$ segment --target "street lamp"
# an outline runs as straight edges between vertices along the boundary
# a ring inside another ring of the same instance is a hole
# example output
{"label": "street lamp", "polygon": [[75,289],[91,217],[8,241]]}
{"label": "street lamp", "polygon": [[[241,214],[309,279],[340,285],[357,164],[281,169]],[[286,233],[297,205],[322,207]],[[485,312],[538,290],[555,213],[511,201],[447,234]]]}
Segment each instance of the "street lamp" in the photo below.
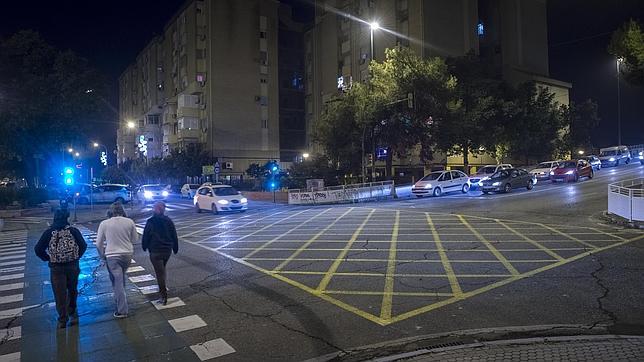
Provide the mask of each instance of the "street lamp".
{"label": "street lamp", "polygon": [[621,114],[620,91],[620,64],[624,62],[624,58],[619,56],[616,60],[617,74],[617,105],[618,137],[618,146],[622,146],[621,139]]}
{"label": "street lamp", "polygon": [[75,155],[77,157],[81,156],[80,155],[80,153],[79,152],[75,152],[74,156]]}
{"label": "street lamp", "polygon": [[374,21],[369,24],[370,26],[370,49],[371,53],[370,54],[371,60],[375,60],[374,51],[374,31],[380,29],[380,27],[379,23]]}
{"label": "street lamp", "polygon": [[68,148],[68,152],[71,153],[73,153],[74,149],[73,151],[73,148],[69,147],[71,148]]}
{"label": "street lamp", "polygon": [[127,128],[131,129],[135,128],[135,123],[132,121],[128,121],[127,124]]}
{"label": "street lamp", "polygon": [[580,155],[584,155],[585,152],[583,150],[579,150],[578,153]]}
{"label": "street lamp", "polygon": [[309,158],[310,157],[309,153],[303,153],[302,156],[305,160]]}

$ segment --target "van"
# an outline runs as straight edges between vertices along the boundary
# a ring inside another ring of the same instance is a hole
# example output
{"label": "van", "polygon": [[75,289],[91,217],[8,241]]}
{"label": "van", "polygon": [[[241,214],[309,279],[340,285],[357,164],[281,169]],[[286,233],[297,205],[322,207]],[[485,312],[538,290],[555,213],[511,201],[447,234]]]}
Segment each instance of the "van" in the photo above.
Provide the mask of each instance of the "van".
{"label": "van", "polygon": [[617,166],[621,163],[628,164],[631,159],[631,155],[629,150],[627,146],[612,146],[614,147],[601,148],[599,156],[601,163],[602,167],[613,166]]}

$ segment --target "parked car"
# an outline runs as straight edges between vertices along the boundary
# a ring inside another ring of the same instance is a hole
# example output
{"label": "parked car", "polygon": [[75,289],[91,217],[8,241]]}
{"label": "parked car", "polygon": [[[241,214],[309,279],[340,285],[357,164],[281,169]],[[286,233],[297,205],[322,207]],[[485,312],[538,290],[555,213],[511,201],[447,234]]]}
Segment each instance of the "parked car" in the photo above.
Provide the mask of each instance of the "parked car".
{"label": "parked car", "polygon": [[105,184],[94,187],[91,195],[93,202],[97,203],[106,202],[117,202],[126,203],[131,201],[131,193],[128,189],[128,185],[116,184]]}
{"label": "parked car", "polygon": [[600,170],[602,166],[601,164],[601,160],[597,156],[593,155],[591,155],[583,157],[583,159],[590,163],[594,170]]}
{"label": "parked car", "polygon": [[550,173],[550,178],[553,183],[560,181],[568,182],[572,181],[576,182],[582,177],[587,177],[591,180],[594,176],[594,172],[592,166],[585,160],[582,159],[578,160],[570,160],[562,162],[559,166]]}
{"label": "parked car", "polygon": [[166,185],[161,185],[155,184],[157,185],[144,185],[140,187],[137,192],[137,198],[142,201],[146,203],[156,201],[163,201],[167,199],[170,193],[166,189]]}
{"label": "parked car", "polygon": [[200,186],[199,184],[184,184],[181,188],[180,192],[183,199],[183,197],[190,198],[194,198],[195,195]]}
{"label": "parked car", "polygon": [[629,149],[625,146],[613,146],[615,147],[601,148],[599,157],[601,161],[602,167],[613,166],[617,166],[621,163],[629,164],[631,157]]}
{"label": "parked car", "polygon": [[479,168],[475,174],[473,174],[469,177],[469,181],[471,189],[479,188],[482,184],[481,182],[487,179],[494,174],[500,170],[510,169],[514,167],[510,164],[500,164],[498,165],[487,165]]}
{"label": "parked car", "polygon": [[412,188],[412,193],[418,197],[422,197],[425,195],[432,195],[437,197],[444,193],[454,191],[459,191],[466,194],[470,188],[468,177],[465,173],[457,170],[438,171],[432,172],[416,182]]}
{"label": "parked car", "polygon": [[245,212],[248,208],[248,202],[247,198],[243,197],[240,192],[231,186],[227,185],[214,185],[207,183],[200,187],[193,199],[196,212],[200,213],[203,210],[209,210],[216,214],[226,211],[234,211]]}
{"label": "parked car", "polygon": [[537,181],[536,176],[523,169],[511,168],[498,171],[482,182],[482,193],[487,194],[490,192],[509,192],[514,188],[526,187],[528,190],[532,190]]}
{"label": "parked car", "polygon": [[641,165],[644,165],[644,151],[640,151],[638,157]]}
{"label": "parked car", "polygon": [[539,180],[545,180],[549,179],[550,175],[550,173],[553,169],[557,167],[560,161],[545,161],[547,162],[542,162],[539,164],[533,169],[529,172],[532,174]]}

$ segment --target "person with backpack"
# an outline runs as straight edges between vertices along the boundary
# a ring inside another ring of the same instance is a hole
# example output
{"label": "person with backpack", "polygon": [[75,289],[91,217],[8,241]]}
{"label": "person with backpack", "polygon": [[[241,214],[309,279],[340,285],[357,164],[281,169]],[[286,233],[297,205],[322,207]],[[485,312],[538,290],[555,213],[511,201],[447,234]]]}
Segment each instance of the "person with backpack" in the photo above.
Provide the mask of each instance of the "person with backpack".
{"label": "person with backpack", "polygon": [[165,209],[165,204],[161,202],[154,203],[154,215],[147,221],[142,238],[142,247],[144,251],[149,250],[150,260],[155,272],[159,288],[160,300],[157,302],[163,305],[167,305],[166,266],[172,252],[177,255],[178,249],[178,239],[176,229],[174,224],[170,218],[164,215]]}
{"label": "person with backpack", "polygon": [[123,205],[119,202],[115,202],[110,207],[108,214],[109,218],[101,222],[98,228],[96,242],[97,249],[100,257],[106,261],[107,268],[114,292],[114,297],[116,305],[116,310],[113,315],[116,318],[126,318],[128,314],[128,306],[125,289],[125,280],[126,272],[131,262],[134,249],[133,244],[138,238],[135,224],[131,219],[127,218]]}
{"label": "person with backpack", "polygon": [[77,288],[80,271],[79,260],[87,249],[87,244],[79,230],[69,225],[69,212],[64,209],[55,210],[52,226],[44,231],[35,248],[35,253],[41,260],[49,262],[51,283],[58,315],[58,328],[66,328],[68,321],[71,317],[70,325],[78,324],[77,299],[78,292]]}

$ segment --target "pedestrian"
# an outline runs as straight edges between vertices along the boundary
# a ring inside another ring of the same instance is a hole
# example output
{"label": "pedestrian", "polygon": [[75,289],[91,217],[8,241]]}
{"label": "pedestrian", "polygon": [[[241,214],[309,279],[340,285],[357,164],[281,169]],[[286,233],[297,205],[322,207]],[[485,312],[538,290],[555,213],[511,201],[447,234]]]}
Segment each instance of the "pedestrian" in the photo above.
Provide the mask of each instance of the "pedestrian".
{"label": "pedestrian", "polygon": [[142,247],[144,251],[149,250],[150,260],[155,272],[159,288],[160,298],[157,303],[167,305],[166,266],[172,252],[177,255],[178,249],[178,239],[175,226],[171,219],[164,215],[165,209],[165,203],[157,201],[154,205],[154,214],[151,218],[147,220],[142,239]]}
{"label": "pedestrian", "polygon": [[133,244],[138,238],[135,225],[133,221],[127,217],[123,206],[120,202],[116,202],[111,205],[108,213],[111,217],[101,222],[98,228],[96,243],[97,249],[101,258],[105,260],[112,285],[114,293],[114,298],[116,306],[116,310],[113,315],[116,318],[126,318],[129,312],[125,289],[125,276],[132,259],[134,249]]}
{"label": "pedestrian", "polygon": [[78,292],[77,288],[80,271],[79,260],[87,249],[87,245],[80,231],[74,227],[70,226],[68,221],[69,213],[67,209],[59,209],[55,211],[52,226],[44,231],[35,248],[36,255],[41,259],[49,262],[51,284],[55,300],[56,308],[58,315],[58,328],[66,328],[68,321],[71,317],[70,325],[78,324],[77,300]]}

